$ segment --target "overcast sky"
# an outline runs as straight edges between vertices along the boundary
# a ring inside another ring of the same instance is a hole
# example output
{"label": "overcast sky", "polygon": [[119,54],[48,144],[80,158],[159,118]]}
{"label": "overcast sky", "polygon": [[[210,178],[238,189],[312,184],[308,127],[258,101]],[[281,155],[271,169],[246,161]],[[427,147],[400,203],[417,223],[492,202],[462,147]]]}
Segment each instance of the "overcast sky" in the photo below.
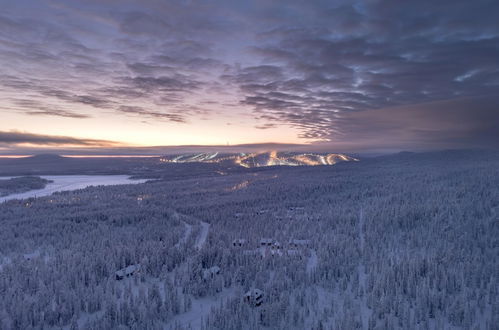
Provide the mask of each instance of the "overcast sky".
{"label": "overcast sky", "polygon": [[230,144],[275,142],[292,144],[309,143],[334,151],[384,150],[388,151],[450,148],[499,147],[499,0],[351,1],[255,1],[63,0],[0,0],[0,152],[11,152],[22,147],[91,147]]}

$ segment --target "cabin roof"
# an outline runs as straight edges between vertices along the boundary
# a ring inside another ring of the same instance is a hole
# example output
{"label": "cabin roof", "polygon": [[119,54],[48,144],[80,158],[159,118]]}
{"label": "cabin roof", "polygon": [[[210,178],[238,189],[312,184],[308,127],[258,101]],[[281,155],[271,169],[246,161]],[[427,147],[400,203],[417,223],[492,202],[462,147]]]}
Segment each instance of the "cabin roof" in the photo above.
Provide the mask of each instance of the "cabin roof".
{"label": "cabin roof", "polygon": [[124,277],[125,276],[132,274],[138,270],[140,269],[140,264],[135,264],[137,265],[130,265],[124,268],[117,271],[116,270],[116,275]]}

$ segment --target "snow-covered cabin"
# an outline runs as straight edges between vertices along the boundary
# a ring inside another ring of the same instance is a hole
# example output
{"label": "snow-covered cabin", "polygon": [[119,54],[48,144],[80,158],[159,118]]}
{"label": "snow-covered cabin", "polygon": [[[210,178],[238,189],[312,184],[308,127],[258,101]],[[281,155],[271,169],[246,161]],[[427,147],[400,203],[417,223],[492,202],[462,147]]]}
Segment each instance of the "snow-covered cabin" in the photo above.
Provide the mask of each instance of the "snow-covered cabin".
{"label": "snow-covered cabin", "polygon": [[279,256],[279,257],[283,256],[283,251],[280,246],[281,245],[274,245],[268,250],[267,255],[274,256]]}
{"label": "snow-covered cabin", "polygon": [[221,269],[218,266],[214,266],[203,270],[203,279],[206,280],[210,279],[214,277],[219,274]]}
{"label": "snow-covered cabin", "polygon": [[31,260],[40,256],[40,252],[41,251],[37,250],[31,253],[24,254],[23,256],[25,260]]}
{"label": "snow-covered cabin", "polygon": [[273,244],[274,240],[270,238],[262,238],[260,241],[260,245],[263,246],[271,246]]}
{"label": "snow-covered cabin", "polygon": [[233,246],[236,247],[241,247],[245,245],[247,241],[245,240],[247,239],[238,238],[240,239],[234,239],[232,243]]}
{"label": "snow-covered cabin", "polygon": [[271,249],[274,250],[279,250],[281,249],[281,245],[279,241],[274,241],[272,245],[271,244]]}
{"label": "snow-covered cabin", "polygon": [[261,257],[264,258],[271,256],[280,256],[284,255],[282,250],[281,245],[278,241],[271,239],[269,240],[262,240],[260,244],[262,245],[257,249],[260,253]]}
{"label": "snow-covered cabin", "polygon": [[127,267],[120,270],[116,271],[115,276],[116,280],[121,280],[125,278],[125,277],[129,277],[139,272],[140,270],[140,264],[135,264],[137,265],[133,265],[127,266]]}
{"label": "snow-covered cabin", "polygon": [[263,302],[264,295],[263,291],[262,291],[258,289],[250,289],[244,296],[244,301],[253,306],[260,306]]}

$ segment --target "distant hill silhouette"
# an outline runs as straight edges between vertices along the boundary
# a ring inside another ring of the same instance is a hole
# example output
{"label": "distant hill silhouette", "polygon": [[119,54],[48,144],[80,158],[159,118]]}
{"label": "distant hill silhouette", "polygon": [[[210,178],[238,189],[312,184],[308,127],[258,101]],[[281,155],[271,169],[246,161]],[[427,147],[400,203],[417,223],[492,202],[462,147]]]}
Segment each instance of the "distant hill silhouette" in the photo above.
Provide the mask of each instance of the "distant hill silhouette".
{"label": "distant hill silhouette", "polygon": [[67,160],[71,160],[70,159],[56,154],[38,154],[40,155],[35,155],[30,157],[22,158],[20,159],[22,160],[32,162],[58,162]]}
{"label": "distant hill silhouette", "polygon": [[55,154],[40,154],[29,157],[6,159],[0,159],[0,176],[35,175],[48,175],[91,174],[123,174],[131,172],[129,167],[125,162],[121,162],[117,160],[106,158],[97,159],[89,158],[77,158],[65,157]]}
{"label": "distant hill silhouette", "polygon": [[254,170],[281,165],[285,167],[297,166],[326,165],[354,166],[360,169],[371,166],[377,166],[390,167],[394,169],[400,168],[401,164],[408,164],[416,162],[421,166],[440,166],[445,163],[447,167],[450,161],[457,163],[499,159],[499,151],[471,150],[445,150],[439,151],[417,153],[409,152],[402,152],[390,155],[362,158],[359,163],[352,157],[341,154],[328,154],[301,152],[284,152],[220,153],[215,152],[169,155],[161,157],[139,158],[78,158],[66,157],[55,154],[41,154],[24,158],[0,158],[0,176],[53,175],[88,175],[125,174],[151,178],[160,177],[172,179],[203,174],[213,176],[219,176],[220,172]]}

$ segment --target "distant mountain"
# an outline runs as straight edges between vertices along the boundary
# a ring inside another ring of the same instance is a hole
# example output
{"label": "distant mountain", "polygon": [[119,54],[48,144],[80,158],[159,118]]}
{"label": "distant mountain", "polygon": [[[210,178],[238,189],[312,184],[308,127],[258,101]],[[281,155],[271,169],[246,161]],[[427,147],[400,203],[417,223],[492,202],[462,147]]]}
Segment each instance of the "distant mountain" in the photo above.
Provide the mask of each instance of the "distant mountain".
{"label": "distant mountain", "polygon": [[67,160],[67,158],[59,155],[53,154],[38,154],[40,155],[35,155],[30,157],[22,158],[23,161],[28,162],[41,162],[45,163],[54,162],[58,162],[62,161]]}
{"label": "distant mountain", "polygon": [[248,168],[271,166],[305,166],[328,165],[333,165],[340,162],[357,161],[359,160],[343,154],[327,153],[310,153],[288,152],[269,151],[267,152],[243,153],[217,153],[219,152],[168,155],[160,158],[161,162],[172,163],[215,163],[227,165],[236,165]]}
{"label": "distant mountain", "polygon": [[70,175],[74,174],[87,175],[99,174],[103,175],[108,174],[124,174],[133,173],[134,168],[139,166],[140,159],[136,163],[132,163],[127,159],[120,160],[109,158],[74,158],[61,156],[54,154],[41,154],[33,156],[20,158],[0,158],[0,176],[59,175]]}

